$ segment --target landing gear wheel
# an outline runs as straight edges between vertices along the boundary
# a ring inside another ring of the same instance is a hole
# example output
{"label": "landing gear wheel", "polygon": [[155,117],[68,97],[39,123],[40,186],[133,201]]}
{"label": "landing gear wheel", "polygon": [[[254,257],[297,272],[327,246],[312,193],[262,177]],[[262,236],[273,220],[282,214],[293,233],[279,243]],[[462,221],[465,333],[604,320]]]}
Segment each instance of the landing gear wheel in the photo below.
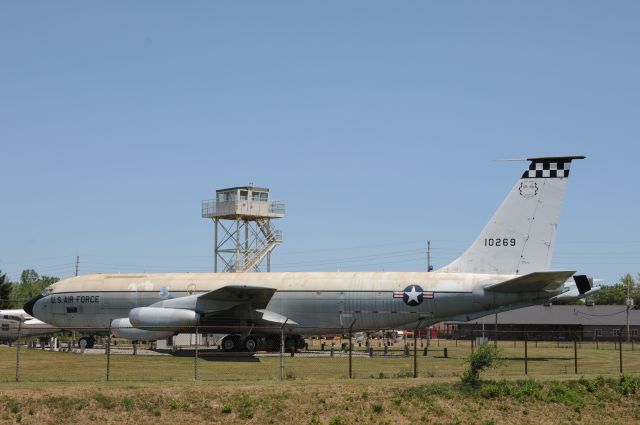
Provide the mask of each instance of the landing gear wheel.
{"label": "landing gear wheel", "polygon": [[258,347],[258,342],[257,338],[249,337],[244,340],[243,345],[244,349],[248,352],[253,352],[257,351]]}
{"label": "landing gear wheel", "polygon": [[296,341],[296,348],[299,349],[304,349],[306,346],[306,342],[304,338],[300,336],[297,336]]}
{"label": "landing gear wheel", "polygon": [[291,336],[287,336],[285,339],[285,350],[287,351],[291,351],[291,349],[295,349],[296,347],[296,340],[295,338]]}
{"label": "landing gear wheel", "polygon": [[95,343],[95,339],[91,336],[84,336],[80,338],[78,342],[78,346],[81,348],[93,348]]}
{"label": "landing gear wheel", "polygon": [[280,351],[280,337],[275,335],[269,335],[265,338],[265,342],[264,347],[267,351],[276,351],[274,352]]}
{"label": "landing gear wheel", "polygon": [[235,335],[229,335],[225,337],[224,337],[221,343],[222,350],[226,352],[237,351],[240,347],[240,343],[239,338]]}

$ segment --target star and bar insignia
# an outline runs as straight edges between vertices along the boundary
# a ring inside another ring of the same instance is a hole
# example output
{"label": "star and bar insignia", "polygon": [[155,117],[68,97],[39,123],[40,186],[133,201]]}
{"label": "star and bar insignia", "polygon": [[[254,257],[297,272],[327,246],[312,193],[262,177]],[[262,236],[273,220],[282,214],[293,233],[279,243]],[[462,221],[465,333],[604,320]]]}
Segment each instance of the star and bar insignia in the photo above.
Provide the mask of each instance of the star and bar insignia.
{"label": "star and bar insignia", "polygon": [[402,291],[397,291],[393,293],[393,298],[403,298],[404,303],[410,306],[416,306],[421,304],[425,298],[429,299],[433,299],[434,296],[433,292],[425,292],[421,286],[417,285],[409,285]]}

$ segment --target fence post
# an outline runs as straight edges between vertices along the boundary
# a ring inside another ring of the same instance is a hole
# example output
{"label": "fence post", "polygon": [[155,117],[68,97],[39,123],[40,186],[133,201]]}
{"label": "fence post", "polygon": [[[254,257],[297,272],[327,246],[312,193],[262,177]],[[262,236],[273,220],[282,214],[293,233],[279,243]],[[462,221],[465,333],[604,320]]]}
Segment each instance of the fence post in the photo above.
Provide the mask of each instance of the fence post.
{"label": "fence post", "polygon": [[18,328],[18,334],[16,344],[16,374],[15,376],[16,382],[19,382],[20,374],[20,342],[21,334],[22,320],[20,320]]}
{"label": "fence post", "polygon": [[349,378],[352,379],[352,350],[353,346],[352,339],[352,333],[353,327],[356,321],[356,319],[354,319],[349,328]]}
{"label": "fence post", "polygon": [[525,333],[524,344],[524,355],[525,371],[525,375],[528,375],[528,338],[526,334]]}
{"label": "fence post", "polygon": [[288,319],[285,319],[285,322],[282,324],[281,329],[281,337],[280,358],[280,379],[284,381],[285,375],[284,355],[285,349],[285,339],[284,330]]}
{"label": "fence post", "polygon": [[199,380],[198,357],[199,357],[199,329],[197,325],[196,327],[195,340],[195,347],[194,368],[194,380],[197,381]]}
{"label": "fence post", "polygon": [[[413,360],[413,378],[417,378],[418,374],[417,363],[417,342],[419,338],[419,330],[422,321],[420,320],[414,330],[413,337],[414,341]],[[430,334],[430,329],[429,332]]]}
{"label": "fence post", "polygon": [[107,354],[107,364],[106,377],[106,381],[110,381],[110,363],[111,343],[111,330],[112,322],[110,318],[110,320],[108,329],[107,344],[107,350],[106,348]]}
{"label": "fence post", "polygon": [[621,328],[618,335],[619,359],[619,366],[620,374],[624,373],[623,372],[623,368],[622,349],[622,338],[621,340],[622,334],[622,328]]}
{"label": "fence post", "polygon": [[575,333],[574,334],[574,370],[575,374],[578,374],[578,367],[577,348],[577,337]]}

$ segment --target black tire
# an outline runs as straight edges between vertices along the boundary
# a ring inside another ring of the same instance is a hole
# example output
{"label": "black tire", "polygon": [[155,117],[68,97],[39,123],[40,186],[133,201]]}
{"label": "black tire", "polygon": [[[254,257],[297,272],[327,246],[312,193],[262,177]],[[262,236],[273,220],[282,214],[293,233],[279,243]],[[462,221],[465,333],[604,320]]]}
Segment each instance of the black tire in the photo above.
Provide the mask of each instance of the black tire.
{"label": "black tire", "polygon": [[243,347],[246,352],[252,352],[250,353],[257,351],[259,348],[259,342],[257,338],[253,337],[247,337],[243,342]]}
{"label": "black tire", "polygon": [[95,343],[95,339],[91,336],[84,336],[79,339],[78,343],[78,347],[82,348],[84,342],[84,348],[93,348]]}
{"label": "black tire", "polygon": [[292,336],[287,336],[285,339],[285,351],[290,351],[293,347],[295,350],[296,346],[296,339]]}
{"label": "black tire", "polygon": [[306,343],[305,339],[301,336],[298,335],[296,341],[296,348],[299,349],[303,349],[306,347]]}
{"label": "black tire", "polygon": [[270,335],[266,336],[265,341],[264,348],[268,351],[280,351],[280,337],[276,335]]}
{"label": "black tire", "polygon": [[237,335],[229,335],[225,337],[224,337],[222,341],[221,342],[221,347],[223,351],[228,352],[238,351],[240,348],[240,341]]}

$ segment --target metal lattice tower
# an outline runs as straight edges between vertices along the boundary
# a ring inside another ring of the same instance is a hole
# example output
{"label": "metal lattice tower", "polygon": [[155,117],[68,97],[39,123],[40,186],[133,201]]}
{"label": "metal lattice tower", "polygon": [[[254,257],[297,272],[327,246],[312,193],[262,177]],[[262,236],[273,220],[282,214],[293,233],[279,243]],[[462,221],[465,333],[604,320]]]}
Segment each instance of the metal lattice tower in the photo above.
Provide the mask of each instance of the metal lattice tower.
{"label": "metal lattice tower", "polygon": [[282,232],[274,227],[271,222],[273,219],[282,218],[285,214],[285,201],[269,201],[269,189],[249,186],[216,190],[216,198],[202,201],[202,217],[212,219],[214,223],[214,272],[219,270],[219,261],[223,272],[261,271],[262,264],[266,263],[266,271],[270,271],[271,252],[282,242]]}

